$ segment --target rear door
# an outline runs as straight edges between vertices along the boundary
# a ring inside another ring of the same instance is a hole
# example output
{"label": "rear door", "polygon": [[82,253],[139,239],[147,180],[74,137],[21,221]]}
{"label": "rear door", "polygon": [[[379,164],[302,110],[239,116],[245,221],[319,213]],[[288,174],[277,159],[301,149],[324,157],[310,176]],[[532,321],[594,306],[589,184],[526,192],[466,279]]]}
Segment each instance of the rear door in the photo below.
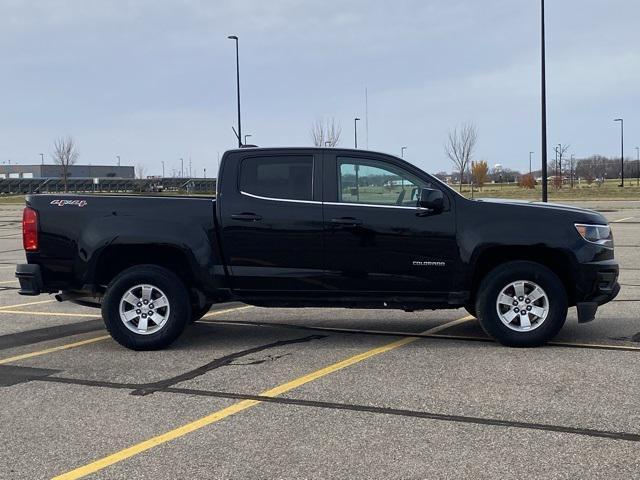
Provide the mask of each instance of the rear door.
{"label": "rear door", "polygon": [[327,283],[344,295],[417,296],[423,298],[427,292],[447,293],[450,289],[457,256],[453,203],[445,191],[445,209],[441,212],[435,212],[417,207],[418,191],[423,187],[445,189],[427,175],[403,162],[382,155],[349,153],[342,156],[338,153],[325,159],[325,251],[327,262]]}
{"label": "rear door", "polygon": [[231,273],[233,287],[238,293],[285,292],[289,295],[323,289],[322,281],[324,276],[322,231],[323,227],[321,174],[322,170],[322,156],[313,150],[247,153],[242,157],[237,154],[225,161],[219,211],[222,224],[223,251]]}

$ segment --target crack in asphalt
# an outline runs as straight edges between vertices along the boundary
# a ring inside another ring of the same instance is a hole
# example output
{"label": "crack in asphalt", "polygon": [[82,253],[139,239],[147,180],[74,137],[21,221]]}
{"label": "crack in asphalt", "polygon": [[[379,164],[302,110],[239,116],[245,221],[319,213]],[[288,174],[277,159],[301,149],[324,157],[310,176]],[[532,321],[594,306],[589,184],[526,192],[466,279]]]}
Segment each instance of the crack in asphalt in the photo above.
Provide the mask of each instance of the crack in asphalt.
{"label": "crack in asphalt", "polygon": [[266,350],[292,344],[301,343],[322,339],[327,337],[327,335],[316,335],[318,334],[294,339],[282,340],[267,344],[254,347],[233,353],[216,359],[204,365],[178,375],[158,381],[139,385],[130,393],[133,395],[145,396],[172,386],[179,383],[193,379],[215,369],[230,365],[239,365],[232,363],[237,359],[244,357]]}
{"label": "crack in asphalt", "polygon": [[[235,400],[255,400],[260,402],[286,405],[370,413],[416,418],[457,423],[543,431],[633,442],[640,442],[640,434],[634,433],[583,428],[532,422],[526,422],[492,418],[445,414],[423,411],[366,405],[277,397],[246,394],[171,387],[166,387],[155,391],[168,393],[219,398]],[[40,377],[32,380],[36,381],[120,389],[133,389],[135,385],[124,383],[108,382],[57,377]]]}

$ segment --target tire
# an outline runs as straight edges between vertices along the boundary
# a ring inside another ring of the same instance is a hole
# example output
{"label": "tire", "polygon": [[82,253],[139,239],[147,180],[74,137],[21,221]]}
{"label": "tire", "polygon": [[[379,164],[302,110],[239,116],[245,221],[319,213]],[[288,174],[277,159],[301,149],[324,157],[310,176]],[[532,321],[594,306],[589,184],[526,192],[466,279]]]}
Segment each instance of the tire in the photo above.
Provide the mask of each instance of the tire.
{"label": "tire", "polygon": [[[123,271],[110,282],[102,306],[102,316],[107,329],[113,338],[122,345],[132,350],[155,350],[167,347],[180,336],[191,317],[191,308],[188,290],[182,281],[171,271],[154,265],[139,265]],[[153,304],[154,300],[162,306]]]}
{"label": "tire", "polygon": [[[485,332],[502,344],[511,347],[533,347],[545,344],[559,332],[566,320],[568,304],[567,295],[564,285],[555,273],[543,265],[528,261],[514,261],[500,265],[485,276],[479,288],[476,303],[476,309],[480,323]],[[526,313],[522,314],[524,308]]]}
{"label": "tire", "polygon": [[192,305],[192,313],[190,323],[194,323],[199,320],[205,315],[208,313],[211,308],[213,304],[213,302],[208,302],[210,303],[206,303],[203,307],[195,306],[197,305]]}

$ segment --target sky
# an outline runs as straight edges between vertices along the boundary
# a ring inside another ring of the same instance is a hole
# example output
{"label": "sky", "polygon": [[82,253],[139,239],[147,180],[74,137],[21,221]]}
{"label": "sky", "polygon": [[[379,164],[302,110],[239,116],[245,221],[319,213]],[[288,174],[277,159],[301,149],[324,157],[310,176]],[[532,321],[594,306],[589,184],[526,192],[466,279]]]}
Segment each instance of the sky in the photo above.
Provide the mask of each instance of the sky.
{"label": "sky", "polygon": [[[293,0],[0,0],[0,161],[23,164],[40,163],[40,152],[50,164],[55,138],[71,134],[78,144],[79,163],[115,164],[118,154],[123,164],[144,165],[147,175],[161,175],[163,160],[167,177],[191,160],[193,176],[214,176],[218,155],[238,144],[230,127],[236,125],[235,47],[227,35],[239,36],[243,134],[252,134],[249,142],[264,146],[311,146],[310,127],[315,120],[333,118],[343,126],[340,146],[353,147],[353,119],[359,116],[359,146],[399,155],[403,145],[406,159],[431,173],[454,168],[443,152],[448,131],[464,122],[474,122],[480,134],[474,159],[527,171],[530,151],[534,151],[534,170],[540,163],[540,71],[539,0],[329,0],[315,1]],[[635,146],[640,145],[640,3],[636,0],[547,0],[547,69],[549,153],[557,143],[569,144],[577,158],[594,154],[614,156],[620,153],[620,127],[613,118],[625,118],[625,155],[635,158]],[[365,88],[368,92],[368,142],[365,130]]]}

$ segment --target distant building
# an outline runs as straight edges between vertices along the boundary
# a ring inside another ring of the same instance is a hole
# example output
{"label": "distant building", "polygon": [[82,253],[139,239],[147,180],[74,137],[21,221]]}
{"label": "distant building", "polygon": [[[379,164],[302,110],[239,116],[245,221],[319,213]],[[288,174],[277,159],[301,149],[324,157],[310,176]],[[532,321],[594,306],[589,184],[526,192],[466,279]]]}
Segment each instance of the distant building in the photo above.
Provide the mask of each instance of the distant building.
{"label": "distant building", "polygon": [[[0,164],[0,179],[13,178],[62,178],[62,169],[59,165],[45,164],[31,165],[9,164]],[[73,165],[69,167],[68,178],[122,178],[131,179],[135,178],[135,170],[133,166],[116,166],[94,165]]]}

